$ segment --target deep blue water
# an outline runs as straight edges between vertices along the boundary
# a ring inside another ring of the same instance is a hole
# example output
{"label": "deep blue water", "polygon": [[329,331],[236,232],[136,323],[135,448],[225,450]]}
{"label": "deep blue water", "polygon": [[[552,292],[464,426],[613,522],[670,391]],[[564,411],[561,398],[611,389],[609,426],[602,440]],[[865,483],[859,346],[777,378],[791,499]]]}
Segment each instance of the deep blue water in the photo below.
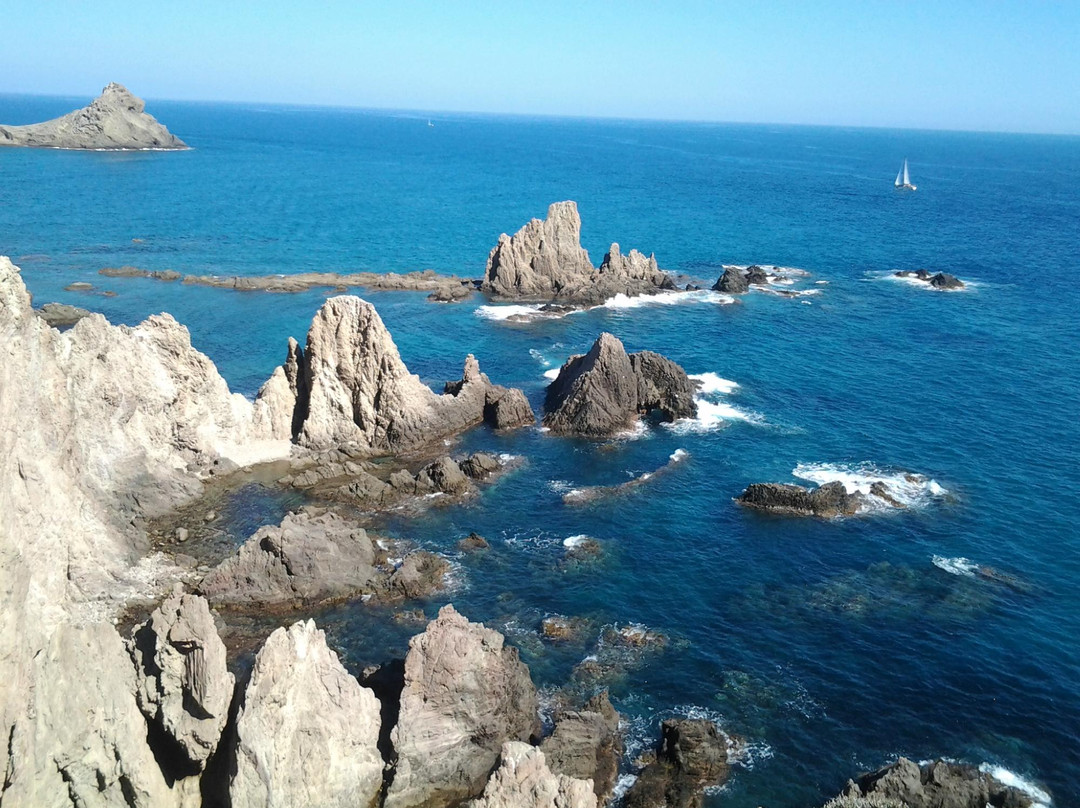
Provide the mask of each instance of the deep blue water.
{"label": "deep blue water", "polygon": [[[576,199],[584,221],[583,241],[597,264],[610,241],[656,253],[662,267],[713,281],[724,263],[766,263],[805,268],[818,295],[796,299],[751,293],[743,301],[595,310],[552,321],[513,325],[476,315],[482,300],[444,307],[411,293],[372,293],[409,366],[432,384],[459,377],[463,356],[472,351],[495,381],[524,387],[539,412],[547,371],[609,329],[634,349],[660,350],[696,374],[713,373],[740,386],[714,400],[742,414],[693,432],[652,426],[638,438],[593,445],[528,430],[504,437],[477,428],[459,443],[523,456],[526,463],[470,504],[388,522],[386,530],[448,551],[472,529],[493,541],[489,554],[460,559],[460,587],[449,596],[461,611],[508,633],[546,689],[565,684],[604,624],[641,622],[670,638],[663,652],[647,655],[611,688],[639,741],[651,736],[657,716],[690,711],[711,715],[750,744],[751,756],[715,803],[736,806],[809,806],[840,790],[849,776],[901,754],[1000,764],[1046,786],[1060,806],[1080,803],[1080,581],[1079,288],[1080,139],[907,131],[513,118],[161,103],[149,109],[195,149],[184,153],[111,154],[0,150],[0,253],[15,258],[38,301],[59,300],[93,308],[124,324],[166,309],[182,321],[236,390],[251,396],[284,355],[287,336],[301,337],[325,293],[277,296],[175,286],[154,281],[98,278],[99,267],[123,263],[187,273],[258,274],[315,270],[437,270],[479,277],[490,246],[559,199]],[[849,472],[865,464],[931,476],[948,494],[922,497],[908,510],[828,522],[763,517],[731,502],[750,481],[790,481],[798,464],[830,464]],[[322,616],[351,666],[401,653],[412,630],[356,605]],[[690,457],[629,495],[578,508],[562,504],[565,487],[616,483],[663,465],[677,448]],[[11,124],[45,119],[85,103],[85,99],[0,97],[0,120]],[[924,266],[974,282],[965,293],[936,293],[882,277],[889,269]],[[548,612],[590,618],[586,639],[562,647],[540,642],[536,626]],[[936,567],[934,556],[990,566],[1024,584],[1016,588]],[[605,553],[596,564],[566,564],[562,539],[582,534],[597,538]],[[899,195],[891,179],[906,156],[919,192]],[[116,297],[62,291],[75,280],[89,280]]]}

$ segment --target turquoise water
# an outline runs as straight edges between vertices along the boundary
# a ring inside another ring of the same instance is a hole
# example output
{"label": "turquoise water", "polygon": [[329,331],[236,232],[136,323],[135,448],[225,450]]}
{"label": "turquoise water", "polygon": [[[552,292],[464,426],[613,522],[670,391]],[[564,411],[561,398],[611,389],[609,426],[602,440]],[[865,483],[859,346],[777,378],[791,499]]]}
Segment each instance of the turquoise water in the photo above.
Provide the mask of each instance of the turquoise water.
{"label": "turquoise water", "polygon": [[[422,518],[389,520],[386,530],[450,552],[473,529],[493,542],[489,554],[459,559],[458,588],[443,600],[507,633],[545,689],[565,683],[604,625],[640,622],[669,637],[664,650],[643,655],[611,688],[638,744],[652,736],[654,719],[674,713],[710,714],[748,743],[747,758],[715,804],[803,807],[837,792],[851,775],[901,754],[996,763],[1046,786],[1059,806],[1080,803],[1080,588],[1080,500],[1078,258],[1080,211],[1080,139],[875,130],[511,118],[160,103],[150,110],[196,148],[185,153],[95,154],[0,150],[0,252],[15,258],[38,301],[59,300],[93,308],[124,324],[166,309],[182,321],[236,390],[250,396],[283,357],[287,336],[301,337],[325,294],[260,295],[96,276],[100,266],[123,264],[188,273],[253,274],[315,270],[436,270],[478,276],[499,232],[512,232],[554,200],[575,199],[583,216],[583,242],[597,264],[610,241],[656,253],[662,267],[712,282],[724,263],[765,263],[804,268],[817,295],[794,299],[752,293],[738,303],[603,308],[555,320],[516,325],[479,316],[480,300],[444,307],[411,293],[371,293],[410,367],[433,385],[459,376],[464,355],[473,351],[494,381],[522,386],[539,412],[547,371],[608,329],[634,349],[660,350],[695,374],[712,373],[739,386],[708,398],[717,419],[680,431],[653,424],[639,436],[596,445],[529,430],[502,437],[477,428],[458,445],[520,455],[525,463],[468,506],[432,510]],[[731,500],[751,481],[791,481],[798,466],[872,477],[903,470],[928,475],[942,490],[915,492],[909,509],[830,522],[773,518],[739,509]],[[410,628],[361,605],[322,616],[351,665],[360,666],[403,651]],[[678,448],[690,456],[629,495],[575,508],[562,503],[567,488],[617,483],[664,465]],[[0,120],[17,124],[60,114],[85,100],[0,97]],[[891,268],[945,270],[973,283],[964,293],[937,293],[885,277]],[[538,639],[538,621],[549,612],[589,618],[583,640],[557,647]],[[563,539],[579,534],[597,538],[604,552],[595,563],[567,564]],[[891,180],[906,155],[919,192],[898,195]],[[1013,577],[1009,585],[966,574],[963,558]],[[63,292],[75,280],[89,280],[116,297]]]}

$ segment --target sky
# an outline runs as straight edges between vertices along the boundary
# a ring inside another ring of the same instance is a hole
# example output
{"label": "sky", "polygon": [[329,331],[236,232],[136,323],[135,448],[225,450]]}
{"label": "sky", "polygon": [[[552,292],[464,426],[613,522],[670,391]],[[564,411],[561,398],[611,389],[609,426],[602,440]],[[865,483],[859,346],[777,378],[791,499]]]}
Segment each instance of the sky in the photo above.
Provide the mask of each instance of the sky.
{"label": "sky", "polygon": [[314,0],[308,3],[187,0],[181,3],[68,0],[0,0],[0,40],[3,52],[0,92],[93,97],[111,80],[145,98],[552,115],[1062,133],[1080,134],[1080,0],[909,0],[706,1],[508,0],[403,0],[381,3]]}

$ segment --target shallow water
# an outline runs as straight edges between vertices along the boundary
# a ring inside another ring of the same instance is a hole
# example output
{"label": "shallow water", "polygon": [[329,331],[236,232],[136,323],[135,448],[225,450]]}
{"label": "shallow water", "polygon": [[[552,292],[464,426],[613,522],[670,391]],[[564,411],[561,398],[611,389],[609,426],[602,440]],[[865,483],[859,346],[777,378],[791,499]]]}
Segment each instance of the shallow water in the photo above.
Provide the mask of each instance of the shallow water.
{"label": "shallow water", "polygon": [[[792,299],[754,292],[729,305],[708,296],[685,305],[609,306],[559,319],[517,323],[480,316],[481,300],[438,306],[413,293],[371,293],[411,369],[432,384],[459,377],[465,353],[473,352],[494,381],[522,386],[539,410],[547,372],[609,329],[633,349],[659,350],[710,381],[700,421],[601,443],[560,439],[533,429],[502,437],[477,428],[455,446],[520,454],[527,461],[466,506],[433,508],[420,518],[389,517],[383,529],[453,554],[459,538],[474,530],[492,541],[491,551],[459,558],[456,590],[424,607],[430,616],[443,600],[507,633],[546,689],[566,683],[605,625],[643,623],[669,638],[664,648],[635,660],[611,690],[641,744],[671,712],[708,714],[748,740],[751,752],[716,804],[802,806],[838,792],[850,775],[902,753],[920,759],[941,755],[1004,766],[1047,787],[1058,806],[1080,802],[1080,628],[1077,398],[1080,382],[1076,240],[1080,208],[1080,139],[845,129],[510,118],[159,103],[149,109],[195,148],[185,153],[117,154],[0,150],[0,251],[16,260],[38,302],[54,300],[90,307],[123,324],[166,309],[183,322],[235,389],[250,397],[284,355],[287,336],[302,337],[324,291],[272,296],[97,276],[101,266],[123,264],[193,273],[245,274],[433,268],[478,277],[493,242],[561,198],[578,200],[584,242],[596,264],[610,241],[656,253],[662,267],[713,282],[727,263],[773,263],[813,273],[798,286],[821,294]],[[777,518],[742,510],[731,501],[750,481],[792,481],[824,467],[854,484],[909,470],[933,479],[944,493],[912,492],[910,508],[828,522]],[[400,654],[415,627],[393,621],[386,612],[355,605],[323,616],[352,667]],[[567,506],[561,495],[575,487],[617,484],[662,467],[678,448],[689,454],[673,468],[620,496]],[[0,97],[0,121],[19,124],[66,112],[76,100]],[[888,270],[922,266],[973,282],[966,292],[940,293],[888,277]],[[559,646],[538,638],[539,621],[549,613],[588,617],[588,636]],[[566,563],[565,538],[595,537],[603,553],[596,562]],[[236,517],[237,525],[255,526],[261,501],[276,522],[279,500],[252,494]],[[920,191],[898,195],[890,182],[905,155]],[[1014,578],[1021,586],[966,573],[964,560]],[[72,281],[90,281],[116,297],[62,291]]]}

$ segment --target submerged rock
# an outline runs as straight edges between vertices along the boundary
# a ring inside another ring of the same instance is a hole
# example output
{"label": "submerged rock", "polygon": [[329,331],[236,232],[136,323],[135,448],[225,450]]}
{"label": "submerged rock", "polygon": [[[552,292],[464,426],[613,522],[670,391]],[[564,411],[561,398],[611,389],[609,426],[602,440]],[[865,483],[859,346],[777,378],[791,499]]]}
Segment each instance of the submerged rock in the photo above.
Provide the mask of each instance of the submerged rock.
{"label": "submerged rock", "polygon": [[628,428],[641,412],[659,410],[667,420],[697,415],[697,406],[693,399],[694,385],[681,367],[658,354],[645,351],[628,355],[621,341],[607,332],[601,334],[587,354],[571,357],[562,367],[558,376],[547,389],[544,424],[555,433],[597,437],[610,436]]}
{"label": "submerged rock", "polygon": [[861,494],[848,494],[843,482],[835,481],[810,489],[796,485],[772,483],[752,484],[735,500],[745,506],[774,512],[829,517],[855,514],[865,501]]}
{"label": "submerged rock", "polygon": [[227,669],[226,649],[218,634],[206,600],[196,595],[181,594],[178,590],[166,599],[147,621],[133,631],[129,646],[135,664],[137,680],[137,701],[146,718],[172,740],[183,759],[182,763],[200,771],[216,749],[226,722],[233,693],[234,677]]}
{"label": "submerged rock", "polygon": [[551,204],[545,220],[533,219],[513,236],[502,234],[489,256],[481,290],[495,298],[538,301],[557,301],[564,304],[596,305],[618,294],[637,295],[676,289],[670,278],[658,268],[654,257],[646,257],[634,249],[624,257],[617,244],[612,244],[599,269],[594,268],[586,251],[580,245],[581,220],[575,202],[568,201]]}
{"label": "submerged rock", "polygon": [[23,146],[71,149],[115,150],[150,149],[186,149],[187,145],[168,131],[165,127],[144,111],[146,105],[120,84],[110,83],[90,105],[50,121],[22,126],[0,126],[0,146]]}
{"label": "submerged rock", "polygon": [[722,784],[730,774],[727,756],[728,740],[711,721],[700,719],[669,719],[661,724],[661,741],[654,761],[643,770],[627,795],[625,805],[629,808],[702,808],[704,788]]}
{"label": "submerged rock", "polygon": [[976,767],[958,763],[939,760],[921,766],[902,756],[898,761],[876,772],[863,775],[850,783],[842,794],[827,804],[827,808],[967,808],[1029,808],[1036,803],[1030,794],[1002,783]]}
{"label": "submerged rock", "polygon": [[481,550],[486,550],[490,548],[490,544],[485,538],[474,532],[457,542],[458,549],[467,552],[473,552]]}
{"label": "submerged rock", "polygon": [[412,808],[416,806],[452,805],[480,794],[505,742],[528,740],[538,734],[538,698],[527,667],[519,660],[517,650],[504,644],[503,635],[480,624],[471,623],[447,604],[422,634],[410,640],[398,723],[391,735],[398,758],[395,773],[386,797],[385,808]]}
{"label": "submerged rock", "polygon": [[598,802],[589,781],[553,772],[546,761],[544,751],[524,743],[512,741],[504,744],[499,757],[499,766],[491,775],[481,797],[470,803],[471,808],[596,808]]}
{"label": "submerged rock", "polygon": [[373,692],[350,675],[326,644],[324,633],[310,620],[275,630],[258,653],[236,722],[237,744],[235,769],[228,792],[233,808],[264,808],[268,806],[291,806],[369,808],[375,804],[383,782],[383,760],[379,751],[380,705]]}

